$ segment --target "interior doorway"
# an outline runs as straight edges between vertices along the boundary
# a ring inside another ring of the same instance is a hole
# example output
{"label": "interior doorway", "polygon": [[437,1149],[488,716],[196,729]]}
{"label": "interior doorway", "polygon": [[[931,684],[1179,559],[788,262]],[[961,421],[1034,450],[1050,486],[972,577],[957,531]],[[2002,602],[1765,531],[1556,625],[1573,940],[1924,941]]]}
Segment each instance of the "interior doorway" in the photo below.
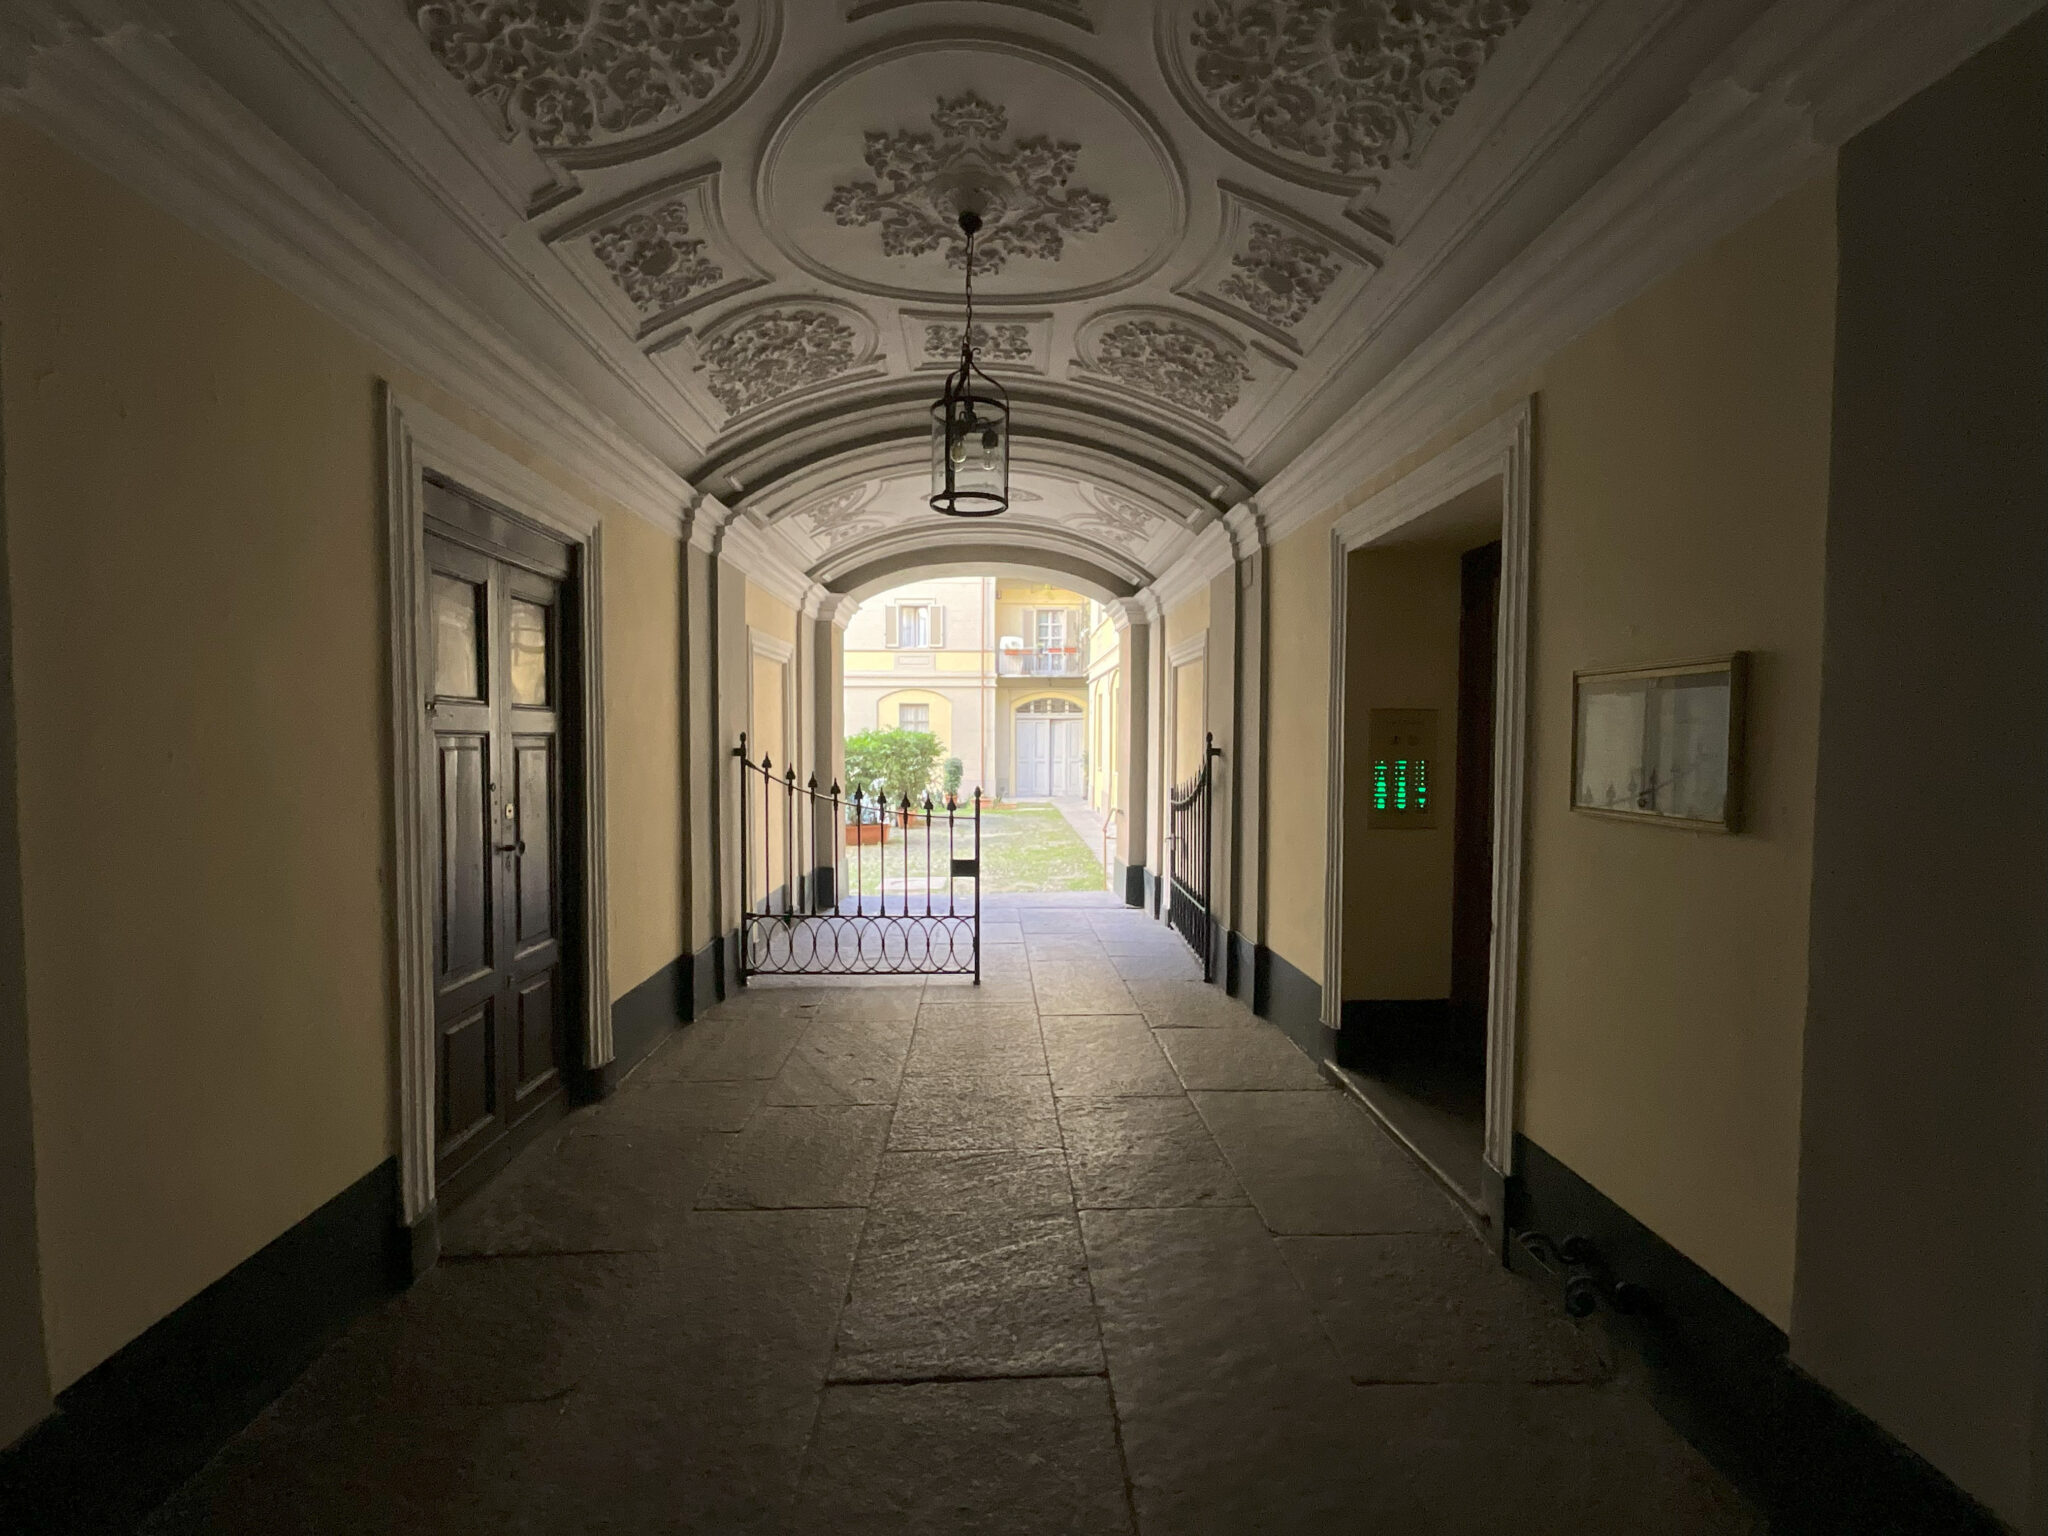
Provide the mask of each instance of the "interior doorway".
{"label": "interior doorway", "polygon": [[1513,1154],[1513,1105],[1526,715],[1527,415],[1516,411],[1346,515],[1333,529],[1331,841],[1327,972],[1335,983],[1326,1022],[1337,1029],[1336,1064],[1357,1097],[1476,1213],[1498,1218]]}
{"label": "interior doorway", "polygon": [[424,547],[429,607],[426,665],[431,746],[421,796],[436,808],[427,855],[432,900],[436,1190],[444,1211],[457,1204],[566,1108],[573,997],[582,975],[569,842],[582,821],[582,790],[574,768],[576,649],[570,548],[443,482],[425,485]]}

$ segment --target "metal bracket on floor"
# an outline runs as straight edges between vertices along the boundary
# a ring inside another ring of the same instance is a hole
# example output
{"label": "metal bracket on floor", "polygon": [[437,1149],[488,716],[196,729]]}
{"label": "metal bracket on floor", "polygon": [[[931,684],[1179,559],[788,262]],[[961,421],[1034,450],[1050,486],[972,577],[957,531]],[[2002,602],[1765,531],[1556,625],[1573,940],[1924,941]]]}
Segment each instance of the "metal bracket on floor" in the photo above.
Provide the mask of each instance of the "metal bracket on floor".
{"label": "metal bracket on floor", "polygon": [[1566,1313],[1575,1318],[1589,1317],[1603,1304],[1616,1314],[1631,1315],[1647,1310],[1648,1294],[1640,1285],[1618,1278],[1589,1238],[1574,1234],[1557,1241],[1541,1231],[1523,1231],[1516,1234],[1516,1241],[1540,1270],[1561,1285]]}

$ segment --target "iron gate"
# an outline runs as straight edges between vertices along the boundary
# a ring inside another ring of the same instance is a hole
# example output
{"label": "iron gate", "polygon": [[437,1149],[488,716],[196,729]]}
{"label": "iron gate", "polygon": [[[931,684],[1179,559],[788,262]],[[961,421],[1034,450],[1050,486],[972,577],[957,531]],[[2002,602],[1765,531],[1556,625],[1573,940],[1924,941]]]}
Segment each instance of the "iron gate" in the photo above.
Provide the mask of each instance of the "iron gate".
{"label": "iron gate", "polygon": [[741,765],[741,918],[739,980],[755,975],[970,975],[980,982],[980,792],[964,806],[953,793],[915,805],[905,796],[893,807],[886,798],[798,781],[791,765],[778,772],[767,754],[754,762],[744,732],[734,753]]}
{"label": "iron gate", "polygon": [[1204,754],[1196,774],[1169,791],[1169,885],[1167,918],[1169,926],[1180,933],[1202,961],[1204,983],[1214,979],[1214,925],[1211,910],[1211,881],[1212,871],[1211,822],[1212,764],[1221,754],[1211,734],[1205,736]]}

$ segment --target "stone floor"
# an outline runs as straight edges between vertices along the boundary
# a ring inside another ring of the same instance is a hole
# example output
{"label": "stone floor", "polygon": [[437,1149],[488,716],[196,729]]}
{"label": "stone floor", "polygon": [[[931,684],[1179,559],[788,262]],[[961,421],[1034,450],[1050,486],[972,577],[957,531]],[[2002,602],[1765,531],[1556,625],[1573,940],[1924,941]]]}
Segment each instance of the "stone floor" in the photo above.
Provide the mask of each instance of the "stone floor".
{"label": "stone floor", "polygon": [[1177,940],[1104,897],[991,902],[985,984],[757,986],[678,1035],[602,1105],[575,1114],[454,1219],[443,1264],[341,1341],[152,1520],[148,1531],[232,1536],[484,1532],[1323,1533],[1683,1536],[1753,1529],[1735,1494],[1604,1363],[1551,1298],[1496,1266],[1441,1192],[1279,1033],[1200,983]]}

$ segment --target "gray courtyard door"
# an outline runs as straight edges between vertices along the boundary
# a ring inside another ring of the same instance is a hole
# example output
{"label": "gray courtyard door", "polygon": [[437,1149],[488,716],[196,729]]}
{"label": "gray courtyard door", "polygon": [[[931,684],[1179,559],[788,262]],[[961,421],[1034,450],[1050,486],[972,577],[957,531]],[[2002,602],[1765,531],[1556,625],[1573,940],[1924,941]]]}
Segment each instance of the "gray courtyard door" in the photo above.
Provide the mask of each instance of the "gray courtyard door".
{"label": "gray courtyard door", "polygon": [[1018,708],[1016,719],[1016,793],[1019,798],[1076,797],[1085,794],[1085,746],[1084,715],[1080,705],[1064,699],[1036,699]]}

